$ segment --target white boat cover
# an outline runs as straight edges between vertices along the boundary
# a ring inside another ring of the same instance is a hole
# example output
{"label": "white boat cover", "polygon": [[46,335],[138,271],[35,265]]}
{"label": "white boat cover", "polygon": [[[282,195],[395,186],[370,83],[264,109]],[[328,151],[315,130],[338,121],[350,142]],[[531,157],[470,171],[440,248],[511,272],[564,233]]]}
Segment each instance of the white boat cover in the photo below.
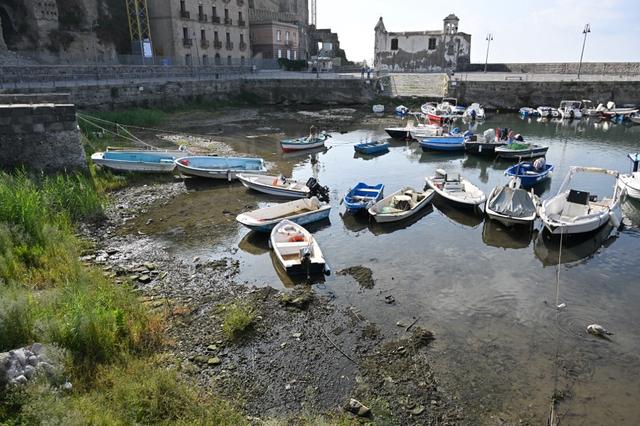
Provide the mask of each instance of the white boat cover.
{"label": "white boat cover", "polygon": [[522,189],[514,189],[504,185],[500,190],[489,202],[489,208],[497,213],[507,216],[517,218],[528,217],[536,213],[536,208],[527,191]]}

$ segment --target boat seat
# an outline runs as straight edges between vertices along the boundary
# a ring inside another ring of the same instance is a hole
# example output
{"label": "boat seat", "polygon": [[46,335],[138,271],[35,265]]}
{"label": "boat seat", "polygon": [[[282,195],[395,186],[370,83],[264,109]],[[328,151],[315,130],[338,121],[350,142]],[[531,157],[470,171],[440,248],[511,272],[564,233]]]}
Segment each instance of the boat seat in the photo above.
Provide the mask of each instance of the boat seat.
{"label": "boat seat", "polygon": [[283,256],[285,255],[298,254],[300,250],[306,248],[311,247],[311,243],[304,241],[300,242],[291,242],[277,243],[278,249]]}
{"label": "boat seat", "polygon": [[576,217],[584,216],[589,213],[589,193],[584,191],[573,190],[570,190],[563,208],[560,214],[560,218],[567,220],[575,220]]}

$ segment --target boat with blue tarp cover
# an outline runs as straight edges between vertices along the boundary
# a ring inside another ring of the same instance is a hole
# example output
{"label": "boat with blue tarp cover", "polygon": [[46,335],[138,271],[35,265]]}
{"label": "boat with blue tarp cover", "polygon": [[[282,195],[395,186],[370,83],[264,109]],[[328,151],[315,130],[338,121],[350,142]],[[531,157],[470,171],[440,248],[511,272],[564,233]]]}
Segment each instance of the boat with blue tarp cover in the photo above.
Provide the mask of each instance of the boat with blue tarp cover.
{"label": "boat with blue tarp cover", "polygon": [[378,141],[370,141],[372,142],[367,142],[354,145],[354,150],[359,153],[372,155],[375,154],[386,153],[389,149],[389,143],[382,143]]}

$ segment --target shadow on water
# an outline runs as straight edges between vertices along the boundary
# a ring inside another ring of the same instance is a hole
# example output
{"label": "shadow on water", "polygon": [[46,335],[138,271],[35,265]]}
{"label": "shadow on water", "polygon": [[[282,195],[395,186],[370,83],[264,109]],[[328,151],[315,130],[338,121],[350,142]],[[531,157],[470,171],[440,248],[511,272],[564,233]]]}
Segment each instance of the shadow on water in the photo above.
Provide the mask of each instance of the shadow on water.
{"label": "shadow on water", "polygon": [[434,198],[433,204],[434,208],[440,212],[444,217],[457,224],[472,228],[478,227],[484,220],[482,213],[476,209],[472,208],[461,208],[454,206],[448,201],[437,195]]}
{"label": "shadow on water", "polygon": [[557,265],[559,260],[563,264],[571,264],[579,262],[584,263],[596,254],[601,247],[607,248],[613,244],[618,237],[617,233],[612,233],[613,227],[609,225],[605,225],[595,233],[586,234],[584,235],[564,236],[562,240],[562,252],[560,257],[560,238],[556,235],[552,235],[545,229],[539,232],[534,242],[534,252],[536,257],[545,267]]}

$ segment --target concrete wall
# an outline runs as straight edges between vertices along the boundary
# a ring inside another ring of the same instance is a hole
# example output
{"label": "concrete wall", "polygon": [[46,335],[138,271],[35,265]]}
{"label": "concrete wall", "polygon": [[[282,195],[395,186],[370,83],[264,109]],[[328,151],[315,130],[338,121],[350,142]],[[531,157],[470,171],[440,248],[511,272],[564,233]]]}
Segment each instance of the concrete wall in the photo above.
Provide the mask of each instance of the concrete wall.
{"label": "concrete wall", "polygon": [[[32,169],[49,171],[55,171],[86,168],[86,158],[80,139],[80,133],[77,126],[75,105],[69,104],[37,103],[30,104],[24,103],[4,103],[2,102],[27,101],[28,97],[21,96],[13,98],[0,99],[0,168],[9,169],[21,166]],[[30,101],[38,101],[36,97]]]}
{"label": "concrete wall", "polygon": [[516,110],[524,106],[535,107],[542,105],[557,106],[562,100],[579,99],[590,99],[595,103],[613,101],[618,105],[635,104],[640,104],[640,81],[601,81],[569,82],[547,81],[451,81],[448,83],[447,96],[457,97],[460,103],[467,104],[478,102],[490,109],[501,109]]}
{"label": "concrete wall", "polygon": [[[516,63],[488,64],[486,69],[490,72],[507,72],[522,73],[545,74],[577,74],[579,65],[576,61],[569,63]],[[581,73],[597,75],[602,74],[627,75],[636,75],[640,74],[640,62],[586,62],[582,64]],[[462,71],[476,72],[484,70],[484,64],[470,64],[461,68]]]}

